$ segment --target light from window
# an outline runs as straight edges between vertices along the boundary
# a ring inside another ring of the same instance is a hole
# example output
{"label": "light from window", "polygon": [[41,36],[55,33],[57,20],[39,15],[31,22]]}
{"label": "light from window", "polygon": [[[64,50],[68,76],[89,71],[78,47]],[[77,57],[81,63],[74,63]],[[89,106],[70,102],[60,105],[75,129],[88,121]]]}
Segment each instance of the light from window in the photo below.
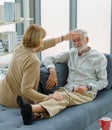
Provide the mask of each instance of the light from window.
{"label": "light from window", "polygon": [[78,2],[77,10],[78,14],[77,13],[78,21],[78,28],[82,28],[86,30],[88,33],[90,40],[89,45],[93,48],[99,50],[101,52],[106,53],[110,53],[110,32],[111,26],[110,28],[111,22],[111,0],[80,0],[76,1]]}
{"label": "light from window", "polygon": [[[47,33],[47,37],[45,38],[48,38],[57,37],[62,35],[68,33],[69,29],[69,0],[41,0],[41,25],[45,28]],[[66,42],[60,43],[59,45],[55,45],[57,46],[46,50],[42,52],[42,58],[45,58],[46,56],[53,55],[57,54],[63,51],[65,51],[69,49],[69,43],[68,41]]]}

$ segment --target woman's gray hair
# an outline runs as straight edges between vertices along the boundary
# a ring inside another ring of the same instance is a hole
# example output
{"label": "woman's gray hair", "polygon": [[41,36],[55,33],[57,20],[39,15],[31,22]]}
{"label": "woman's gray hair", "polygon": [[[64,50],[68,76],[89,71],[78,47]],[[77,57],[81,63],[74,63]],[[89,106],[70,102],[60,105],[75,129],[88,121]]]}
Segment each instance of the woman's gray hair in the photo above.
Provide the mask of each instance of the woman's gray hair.
{"label": "woman's gray hair", "polygon": [[83,36],[85,40],[87,36],[88,37],[87,31],[86,31],[82,29],[81,29],[76,28],[71,31],[72,32],[77,33],[81,33]]}

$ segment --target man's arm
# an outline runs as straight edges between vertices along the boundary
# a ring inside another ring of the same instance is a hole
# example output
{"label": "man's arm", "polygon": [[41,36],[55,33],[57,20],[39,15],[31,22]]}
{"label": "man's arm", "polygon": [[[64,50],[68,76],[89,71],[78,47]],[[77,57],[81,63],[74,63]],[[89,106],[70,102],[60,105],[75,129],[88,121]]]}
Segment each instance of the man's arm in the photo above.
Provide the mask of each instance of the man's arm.
{"label": "man's arm", "polygon": [[49,71],[50,73],[50,74],[46,83],[46,87],[47,89],[51,89],[55,86],[53,85],[57,85],[58,84],[56,72],[55,68],[55,64],[59,62],[63,63],[67,63],[69,58],[69,52],[64,52],[62,53],[58,54],[60,55],[48,57],[47,58],[43,60],[43,63]]}
{"label": "man's arm", "polygon": [[92,87],[91,89],[95,92],[99,92],[98,91],[103,89],[103,88],[107,87],[108,83],[107,76],[107,69],[106,71],[107,64],[107,60],[105,56],[103,55],[104,56],[100,56],[98,60],[96,62],[94,66],[95,68],[97,80],[95,83],[89,83],[88,85]]}
{"label": "man's arm", "polygon": [[52,68],[56,69],[55,68],[55,64],[58,63],[58,62],[67,64],[69,57],[69,51],[65,52],[63,52],[55,56],[51,56],[47,57],[42,61],[44,65],[45,65],[47,69]]}
{"label": "man's arm", "polygon": [[51,89],[56,85],[58,85],[57,74],[56,75],[56,70],[52,68],[49,68],[49,70],[50,74],[46,83],[46,87],[47,89]]}

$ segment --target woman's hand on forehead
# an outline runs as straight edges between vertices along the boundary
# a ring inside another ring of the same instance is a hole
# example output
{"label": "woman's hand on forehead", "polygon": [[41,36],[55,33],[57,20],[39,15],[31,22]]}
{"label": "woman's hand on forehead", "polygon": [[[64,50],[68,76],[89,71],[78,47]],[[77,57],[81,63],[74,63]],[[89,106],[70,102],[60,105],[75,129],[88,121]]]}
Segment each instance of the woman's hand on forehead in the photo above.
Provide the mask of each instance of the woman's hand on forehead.
{"label": "woman's hand on forehead", "polygon": [[72,39],[81,37],[83,35],[79,32],[75,33],[77,32],[73,33],[72,34]]}

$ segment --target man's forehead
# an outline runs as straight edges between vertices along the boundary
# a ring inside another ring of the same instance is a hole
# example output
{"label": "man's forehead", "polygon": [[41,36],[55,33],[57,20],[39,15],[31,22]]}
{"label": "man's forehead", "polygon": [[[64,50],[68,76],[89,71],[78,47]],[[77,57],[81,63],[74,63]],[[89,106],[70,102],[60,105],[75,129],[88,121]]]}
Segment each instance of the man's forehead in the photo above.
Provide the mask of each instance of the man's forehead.
{"label": "man's forehead", "polygon": [[73,38],[75,38],[82,37],[82,33],[78,32],[79,33],[73,33],[73,36],[72,34]]}

